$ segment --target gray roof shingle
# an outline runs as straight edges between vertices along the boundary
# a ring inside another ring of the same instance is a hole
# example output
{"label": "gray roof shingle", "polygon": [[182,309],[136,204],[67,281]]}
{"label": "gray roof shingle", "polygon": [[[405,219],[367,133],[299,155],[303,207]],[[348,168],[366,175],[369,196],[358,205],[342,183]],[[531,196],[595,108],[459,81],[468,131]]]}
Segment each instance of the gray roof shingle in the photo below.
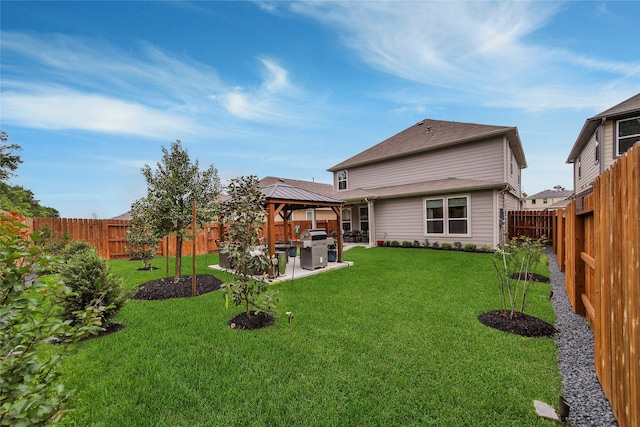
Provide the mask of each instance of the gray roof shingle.
{"label": "gray roof shingle", "polygon": [[516,158],[522,167],[526,167],[526,162],[518,135],[517,128],[513,127],[499,126],[425,119],[364,151],[328,169],[332,172],[351,167],[382,161],[446,147],[476,141],[501,135],[505,135],[508,137]]}

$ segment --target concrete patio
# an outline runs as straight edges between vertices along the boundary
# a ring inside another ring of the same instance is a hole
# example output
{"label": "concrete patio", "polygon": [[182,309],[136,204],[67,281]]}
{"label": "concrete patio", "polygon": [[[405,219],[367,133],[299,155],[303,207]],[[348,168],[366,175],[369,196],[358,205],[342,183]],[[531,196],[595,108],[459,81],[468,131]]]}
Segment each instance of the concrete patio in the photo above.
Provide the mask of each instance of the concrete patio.
{"label": "concrete patio", "polygon": [[[350,267],[354,264],[351,262],[346,261],[340,262],[328,262],[326,267],[310,270],[304,269],[300,267],[300,256],[294,257],[289,257],[288,260],[285,273],[274,278],[270,278],[269,282],[273,284],[301,278],[341,268]],[[359,246],[362,247],[367,247],[367,245],[363,243],[346,243],[343,247],[343,252],[353,247]],[[217,265],[210,265],[209,268],[232,273],[229,269],[226,269]]]}

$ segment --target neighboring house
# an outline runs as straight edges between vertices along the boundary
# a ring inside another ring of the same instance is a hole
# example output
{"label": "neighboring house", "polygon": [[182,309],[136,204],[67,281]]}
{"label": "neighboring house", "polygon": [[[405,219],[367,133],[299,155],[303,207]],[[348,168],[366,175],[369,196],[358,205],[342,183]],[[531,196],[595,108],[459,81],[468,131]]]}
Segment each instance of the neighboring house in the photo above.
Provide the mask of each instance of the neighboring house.
{"label": "neighboring house", "polygon": [[426,119],[374,146],[328,169],[334,176],[335,197],[345,201],[342,217],[344,234],[359,231],[372,246],[377,240],[417,241],[422,245],[428,242],[486,245],[495,248],[503,239],[506,211],[522,209],[521,186],[521,170],[527,166],[517,128]]}
{"label": "neighboring house", "polygon": [[591,192],[594,180],[607,169],[636,142],[640,141],[640,93],[585,121],[584,125],[566,161],[573,164],[573,175],[576,198],[579,202],[583,197]]}
{"label": "neighboring house", "polygon": [[[332,184],[317,183],[313,181],[305,181],[278,177],[268,176],[259,180],[259,187],[263,188],[278,184],[283,184],[299,188],[329,197],[334,197],[334,190]],[[291,221],[302,221],[307,220],[311,221],[315,218],[317,220],[334,220],[337,218],[335,213],[329,208],[317,208],[315,209],[306,209],[293,211]],[[280,217],[275,219],[278,223],[284,220]]]}
{"label": "neighboring house", "polygon": [[524,209],[529,210],[559,209],[565,206],[572,200],[573,191],[544,190],[531,196],[526,197]]}

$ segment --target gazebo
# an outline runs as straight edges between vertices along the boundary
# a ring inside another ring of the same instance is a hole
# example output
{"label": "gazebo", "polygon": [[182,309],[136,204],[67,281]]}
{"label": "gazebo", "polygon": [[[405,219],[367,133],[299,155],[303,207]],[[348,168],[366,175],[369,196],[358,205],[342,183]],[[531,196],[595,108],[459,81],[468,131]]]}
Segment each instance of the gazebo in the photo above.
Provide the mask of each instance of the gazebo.
{"label": "gazebo", "polygon": [[337,216],[339,231],[336,236],[337,250],[337,260],[342,263],[342,235],[340,228],[344,201],[323,195],[297,187],[281,183],[278,183],[261,188],[261,190],[266,198],[267,224],[267,234],[269,253],[272,257],[275,254],[276,248],[275,220],[279,214],[283,220],[285,230],[289,230],[289,223],[293,211],[302,209],[325,208],[331,208]]}

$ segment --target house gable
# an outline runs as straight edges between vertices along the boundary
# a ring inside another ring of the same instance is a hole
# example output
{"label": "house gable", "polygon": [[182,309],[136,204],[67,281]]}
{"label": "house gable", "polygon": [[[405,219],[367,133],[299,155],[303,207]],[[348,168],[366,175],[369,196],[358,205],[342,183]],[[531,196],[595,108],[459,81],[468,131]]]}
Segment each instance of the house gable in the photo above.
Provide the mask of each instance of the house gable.
{"label": "house gable", "polygon": [[328,169],[328,171],[333,172],[354,167],[413,155],[443,148],[497,137],[506,136],[509,144],[521,168],[526,168],[526,161],[518,135],[517,129],[513,127],[497,126],[425,119],[395,135],[352,157]]}
{"label": "house gable", "polygon": [[617,148],[618,122],[622,120],[635,119],[640,123],[640,93],[586,120],[567,159],[567,163],[573,164],[574,188],[577,194],[590,189],[594,180],[598,176],[613,164],[619,156]]}

